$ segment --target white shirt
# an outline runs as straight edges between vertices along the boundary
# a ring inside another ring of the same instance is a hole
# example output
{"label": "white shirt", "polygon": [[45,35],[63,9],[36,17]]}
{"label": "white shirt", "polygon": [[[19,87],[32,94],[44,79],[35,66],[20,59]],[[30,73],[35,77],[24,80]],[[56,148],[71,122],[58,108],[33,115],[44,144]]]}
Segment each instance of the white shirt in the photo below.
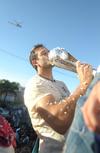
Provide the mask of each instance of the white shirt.
{"label": "white shirt", "polygon": [[[48,142],[49,147],[53,147],[49,145],[51,144],[52,145],[54,144],[53,140],[54,141],[58,142],[58,147],[60,151],[60,148],[59,148],[61,144],[64,144],[65,138],[65,136],[60,134],[55,131],[46,123],[44,119],[42,119],[40,115],[37,113],[36,109],[37,105],[37,101],[41,99],[43,97],[49,94],[52,94],[55,98],[56,102],[61,100],[62,99],[67,96],[69,96],[70,93],[68,89],[63,82],[55,80],[56,81],[51,81],[41,77],[38,75],[36,75],[32,78],[31,78],[26,86],[24,95],[25,105],[27,106],[34,130],[37,131],[42,138],[42,140],[40,142],[41,144],[44,143],[43,140],[46,141],[45,146]],[[42,151],[45,153],[44,150],[47,150],[45,149]],[[43,148],[47,148],[47,146],[46,146]],[[48,150],[47,152],[49,153]],[[50,144],[49,142],[50,140]],[[44,144],[42,145],[44,146]],[[53,153],[53,151],[51,152]]]}

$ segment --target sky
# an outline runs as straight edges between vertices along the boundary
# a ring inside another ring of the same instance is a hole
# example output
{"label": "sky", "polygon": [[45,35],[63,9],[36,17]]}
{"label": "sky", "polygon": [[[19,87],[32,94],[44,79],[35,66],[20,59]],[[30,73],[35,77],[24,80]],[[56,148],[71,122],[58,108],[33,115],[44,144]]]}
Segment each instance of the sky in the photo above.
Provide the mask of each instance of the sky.
{"label": "sky", "polygon": [[[19,82],[23,87],[27,82],[36,72],[32,67],[29,62],[28,58],[31,48],[38,43],[42,43],[50,50],[56,47],[64,48],[72,54],[76,58],[82,62],[86,62],[92,65],[95,69],[100,63],[100,58],[99,54],[100,48],[100,0],[6,0],[0,0],[0,79],[6,79],[12,81]],[[71,91],[73,91],[79,83],[78,78],[76,74],[59,68],[54,68],[53,72],[54,78],[65,82]],[[23,27],[20,28],[8,22],[16,22],[14,21],[20,22]]]}

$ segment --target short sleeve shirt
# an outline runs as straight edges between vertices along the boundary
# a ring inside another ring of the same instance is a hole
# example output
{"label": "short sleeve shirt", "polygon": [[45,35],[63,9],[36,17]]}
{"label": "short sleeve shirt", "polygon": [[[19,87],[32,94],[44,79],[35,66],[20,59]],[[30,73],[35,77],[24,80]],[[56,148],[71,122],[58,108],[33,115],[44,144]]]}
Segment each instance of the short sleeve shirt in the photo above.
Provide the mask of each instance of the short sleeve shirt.
{"label": "short sleeve shirt", "polygon": [[53,130],[37,112],[36,109],[37,105],[37,101],[40,100],[41,100],[41,98],[49,94],[52,94],[57,102],[63,99],[68,96],[69,96],[70,93],[68,89],[65,84],[61,81],[56,80],[52,81],[46,79],[39,76],[40,75],[35,75],[34,77],[30,79],[26,86],[25,90],[24,95],[25,104],[27,107],[28,108],[32,123],[33,127],[42,137],[46,137],[53,138],[53,139],[58,141],[60,142],[65,140],[64,136],[60,134]]}

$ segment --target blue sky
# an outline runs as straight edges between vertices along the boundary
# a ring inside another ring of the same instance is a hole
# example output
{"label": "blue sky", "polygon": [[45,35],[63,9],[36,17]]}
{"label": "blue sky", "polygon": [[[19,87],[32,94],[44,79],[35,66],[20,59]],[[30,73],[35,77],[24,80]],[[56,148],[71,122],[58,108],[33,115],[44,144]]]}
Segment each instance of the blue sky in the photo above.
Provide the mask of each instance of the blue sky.
{"label": "blue sky", "polygon": [[[15,81],[19,83],[24,86],[29,78],[30,78],[36,73],[31,66],[28,61],[28,57],[30,50],[35,44],[39,43],[43,43],[49,49],[57,47],[62,47],[69,51],[71,54],[81,61],[86,62],[96,67],[100,64],[100,58],[99,54],[100,48],[100,0],[6,0],[0,0],[0,79],[7,79],[11,81]],[[76,87],[79,82],[77,76],[73,73],[63,70],[56,68],[53,71],[55,79],[63,80],[68,86],[71,91]],[[14,22],[14,20],[22,23],[22,29],[8,23],[8,21]]]}

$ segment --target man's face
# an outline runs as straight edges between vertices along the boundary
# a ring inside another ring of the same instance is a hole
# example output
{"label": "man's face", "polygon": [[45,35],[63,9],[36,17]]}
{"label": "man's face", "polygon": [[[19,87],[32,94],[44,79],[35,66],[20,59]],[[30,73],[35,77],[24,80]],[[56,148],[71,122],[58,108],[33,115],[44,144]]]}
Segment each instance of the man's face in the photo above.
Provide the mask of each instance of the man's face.
{"label": "man's face", "polygon": [[45,68],[52,67],[50,63],[49,62],[48,56],[49,50],[46,48],[42,47],[38,49],[39,50],[35,52],[37,52],[37,61],[38,65]]}

